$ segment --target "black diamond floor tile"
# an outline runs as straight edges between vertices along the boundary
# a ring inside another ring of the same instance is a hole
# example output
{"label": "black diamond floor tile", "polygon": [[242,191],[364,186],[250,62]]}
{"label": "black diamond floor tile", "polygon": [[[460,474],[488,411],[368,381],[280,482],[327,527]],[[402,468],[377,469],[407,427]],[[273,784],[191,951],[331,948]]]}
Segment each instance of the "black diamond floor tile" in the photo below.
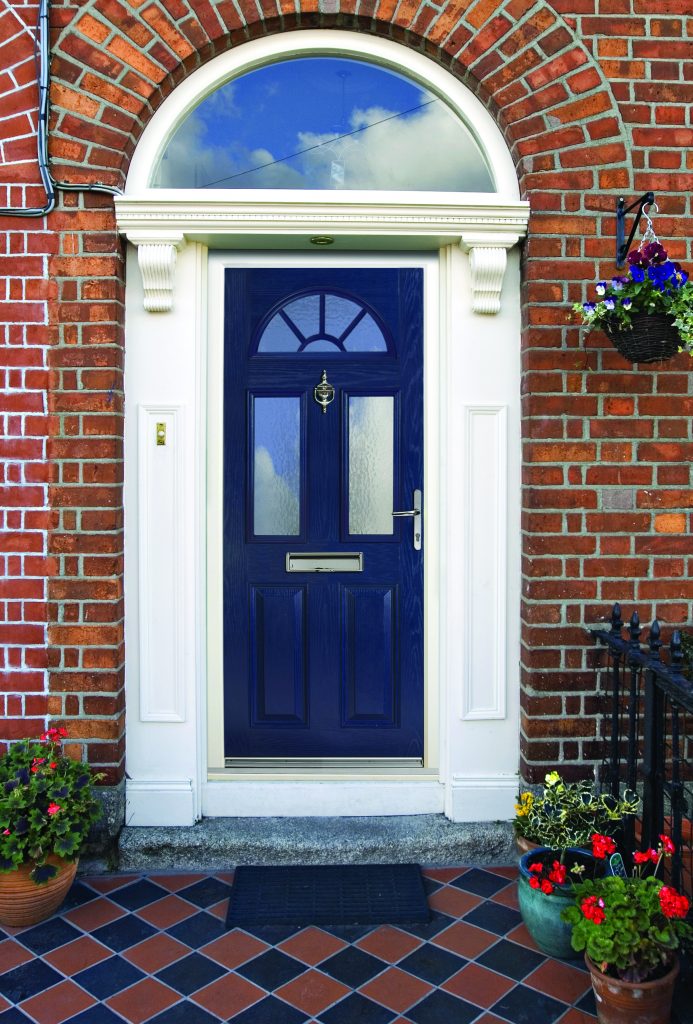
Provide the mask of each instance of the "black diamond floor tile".
{"label": "black diamond floor tile", "polygon": [[505,934],[521,923],[522,919],[519,911],[489,901],[481,904],[464,917],[465,922],[500,935]]}
{"label": "black diamond floor tile", "polygon": [[106,1006],[101,1003],[90,1008],[74,1017],[70,1018],[69,1024],[123,1024],[122,1018],[114,1013]]}
{"label": "black diamond floor tile", "polygon": [[436,880],[424,876],[423,880],[424,888],[427,894],[430,895],[437,891],[443,887],[443,883]]}
{"label": "black diamond floor tile", "polygon": [[41,955],[80,937],[82,933],[76,928],[60,917],[53,917],[19,934],[18,939],[22,944],[36,954]]}
{"label": "black diamond floor tile", "polygon": [[417,949],[397,964],[399,968],[434,985],[440,985],[455,973],[463,968],[468,961],[464,958],[434,945],[426,944]]}
{"label": "black diamond floor tile", "polygon": [[153,927],[135,915],[130,914],[97,929],[91,933],[93,938],[117,952],[121,951],[146,939],[151,937],[157,933],[157,929]]}
{"label": "black diamond floor tile", "polygon": [[583,1012],[596,1016],[596,1004],[593,991],[591,989],[574,1005]]}
{"label": "black diamond floor tile", "polygon": [[120,956],[114,956],[76,974],[73,980],[97,999],[104,1000],[143,979],[146,975]]}
{"label": "black diamond floor tile", "polygon": [[541,993],[522,985],[517,985],[492,1006],[491,1011],[501,1017],[505,1018],[513,1024],[554,1024],[568,1009],[567,1005],[545,994]]}
{"label": "black diamond floor tile", "polygon": [[490,897],[509,884],[509,880],[482,869],[471,869],[450,883],[453,886],[486,898]]}
{"label": "black diamond floor tile", "polygon": [[39,960],[34,960],[21,965],[0,976],[0,994],[11,1003],[19,1003],[41,992],[62,980],[62,976],[47,964]]}
{"label": "black diamond floor tile", "polygon": [[307,969],[305,964],[275,949],[271,949],[247,962],[237,969],[237,973],[259,986],[269,991],[276,989],[292,980]]}
{"label": "black diamond floor tile", "polygon": [[170,894],[168,890],[145,879],[142,879],[120,888],[109,894],[109,898],[124,908],[130,911],[135,911]]}
{"label": "black diamond floor tile", "polygon": [[368,925],[325,925],[321,928],[338,938],[346,942],[352,943],[357,941],[365,935],[372,931],[374,926]]}
{"label": "black diamond floor tile", "polygon": [[187,1000],[177,1004],[154,1017],[148,1019],[148,1024],[218,1024],[219,1018],[200,1007],[196,1004]]}
{"label": "black diamond floor tile", "polygon": [[0,1014],[0,1024],[34,1024],[31,1019],[14,1006]]}
{"label": "black diamond floor tile", "polygon": [[179,941],[184,943],[194,949],[198,948],[222,936],[226,931],[224,923],[212,915],[205,912],[201,912],[168,929],[168,934]]}
{"label": "black diamond floor tile", "polygon": [[60,915],[64,914],[68,911],[96,899],[99,894],[81,882],[77,881],[72,886],[66,899],[60,909]]}
{"label": "black diamond floor tile", "polygon": [[286,939],[302,930],[299,926],[257,925],[251,926],[249,925],[242,930],[259,939],[269,945],[278,945]]}
{"label": "black diamond floor tile", "polygon": [[326,960],[320,964],[320,970],[344,984],[352,988],[358,988],[386,969],[387,965],[380,959],[353,947],[349,947]]}
{"label": "black diamond floor tile", "polygon": [[214,981],[225,973],[225,969],[217,963],[198,953],[193,953],[159,971],[155,975],[158,980],[184,995],[188,996]]}
{"label": "black diamond floor tile", "polygon": [[[416,1024],[469,1024],[479,1016],[480,1012],[479,1007],[451,995],[443,991],[436,990],[412,1008],[407,1011],[407,1017]],[[539,1024],[538,1018],[533,1024]]]}
{"label": "black diamond floor tile", "polygon": [[388,1024],[396,1018],[397,1014],[383,1006],[363,997],[355,992],[318,1016],[318,1020],[324,1024]]}
{"label": "black diamond floor tile", "polygon": [[431,916],[430,922],[418,925],[400,925],[399,928],[421,939],[426,940],[435,937],[438,933],[447,928],[457,920],[453,917],[437,912],[433,912]]}
{"label": "black diamond floor tile", "polygon": [[311,1020],[310,1016],[280,1000],[272,996],[269,996],[232,1018],[234,1024],[303,1024]]}
{"label": "black diamond floor tile", "polygon": [[545,961],[545,956],[521,945],[502,939],[497,943],[477,958],[477,963],[515,980],[520,981]]}
{"label": "black diamond floor tile", "polygon": [[206,908],[228,898],[231,892],[231,886],[214,877],[208,877],[178,891],[177,895],[201,908]]}

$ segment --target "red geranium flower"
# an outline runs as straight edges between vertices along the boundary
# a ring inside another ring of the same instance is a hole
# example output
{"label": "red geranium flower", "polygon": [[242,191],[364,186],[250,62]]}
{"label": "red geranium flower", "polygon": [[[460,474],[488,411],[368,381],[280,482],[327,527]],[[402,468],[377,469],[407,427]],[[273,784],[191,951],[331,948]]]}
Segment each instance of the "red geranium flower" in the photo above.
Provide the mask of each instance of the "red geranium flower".
{"label": "red geranium flower", "polygon": [[529,871],[533,873],[540,874],[543,869],[543,864],[536,862],[529,865]]}
{"label": "red geranium flower", "polygon": [[61,810],[61,806],[56,803],[50,803],[47,809],[47,813],[51,816],[57,814]]}
{"label": "red geranium flower", "polygon": [[670,918],[685,918],[688,912],[690,904],[688,899],[684,895],[680,894],[671,886],[662,886],[658,893],[661,909],[665,917]]}
{"label": "red geranium flower", "polygon": [[554,861],[553,865],[548,877],[550,881],[556,884],[561,885],[565,884],[566,881],[567,871],[566,867],[558,861]]}
{"label": "red geranium flower", "polygon": [[671,839],[665,834],[660,834],[659,838],[660,840],[660,845],[664,854],[667,855],[673,855],[675,851],[675,845]]}
{"label": "red geranium flower", "polygon": [[616,845],[611,837],[595,833],[592,837],[592,852],[594,857],[598,859],[605,859],[606,856],[613,854],[616,850]]}
{"label": "red geranium flower", "polygon": [[633,859],[636,864],[642,864],[652,862],[656,864],[659,859],[659,855],[657,851],[651,848],[651,849],[641,852],[635,851],[633,854]]}
{"label": "red geranium flower", "polygon": [[598,925],[602,923],[606,917],[603,909],[604,905],[604,901],[596,896],[592,895],[582,900],[580,906],[584,916]]}

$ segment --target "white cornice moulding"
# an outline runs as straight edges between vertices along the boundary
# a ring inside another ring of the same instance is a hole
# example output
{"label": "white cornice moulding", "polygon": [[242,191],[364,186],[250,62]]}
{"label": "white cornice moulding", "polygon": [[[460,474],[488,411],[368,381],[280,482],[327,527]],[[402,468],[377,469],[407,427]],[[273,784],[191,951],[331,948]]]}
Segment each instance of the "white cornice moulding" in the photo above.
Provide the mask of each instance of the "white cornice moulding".
{"label": "white cornice moulding", "polygon": [[116,197],[117,229],[137,246],[145,293],[145,310],[166,312],[172,305],[176,251],[187,240],[215,249],[289,249],[314,251],[309,239],[314,235],[328,235],[334,239],[333,252],[373,250],[408,251],[435,250],[454,243],[470,253],[475,312],[498,313],[508,250],[527,234],[529,203],[485,194],[413,193],[323,192],[271,191],[258,198],[257,191],[215,194],[186,191],[149,190],[140,196]]}
{"label": "white cornice moulding", "polygon": [[517,243],[518,239],[517,235],[491,232],[466,232],[462,235],[461,244],[462,250],[469,253],[473,295],[472,308],[474,312],[482,314],[495,314],[499,312],[502,286],[507,264],[507,251]]}
{"label": "white cornice moulding", "polygon": [[142,279],[144,294],[144,309],[149,312],[168,312],[172,309],[177,253],[185,244],[185,237],[181,232],[165,233],[134,233],[128,233],[128,240],[137,246],[138,262]]}

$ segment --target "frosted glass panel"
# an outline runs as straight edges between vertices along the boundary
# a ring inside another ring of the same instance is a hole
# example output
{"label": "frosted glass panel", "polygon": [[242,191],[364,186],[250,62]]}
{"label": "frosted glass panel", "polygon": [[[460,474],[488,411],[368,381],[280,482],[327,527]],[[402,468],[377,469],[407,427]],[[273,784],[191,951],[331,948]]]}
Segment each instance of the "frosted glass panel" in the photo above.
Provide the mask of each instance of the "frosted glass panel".
{"label": "frosted glass panel", "polygon": [[320,329],[320,294],[312,294],[293,300],[283,307],[285,312],[305,338],[318,333]]}
{"label": "frosted glass panel", "polygon": [[371,315],[367,314],[362,318],[344,339],[344,346],[347,352],[387,352],[387,346],[381,330]]}
{"label": "frosted glass panel", "polygon": [[293,352],[297,351],[301,343],[300,339],[280,314],[276,314],[265,328],[259,346],[259,351],[272,352]]}
{"label": "frosted glass panel", "polygon": [[300,399],[296,397],[257,397],[254,402],[254,535],[267,535],[294,536],[300,534]]}
{"label": "frosted glass panel", "polygon": [[351,396],[349,400],[348,426],[349,432],[349,533],[354,534],[393,534],[393,524],[394,400],[391,396]]}
{"label": "frosted glass panel", "polygon": [[326,333],[340,338],[362,311],[362,306],[350,300],[340,296],[327,293],[325,297],[325,329]]}

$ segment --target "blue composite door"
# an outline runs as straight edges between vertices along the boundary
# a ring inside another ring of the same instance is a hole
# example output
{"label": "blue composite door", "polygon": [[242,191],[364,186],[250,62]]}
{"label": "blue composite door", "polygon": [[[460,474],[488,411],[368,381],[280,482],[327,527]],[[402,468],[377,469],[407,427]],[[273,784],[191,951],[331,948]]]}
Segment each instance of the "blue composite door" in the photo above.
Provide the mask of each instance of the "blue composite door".
{"label": "blue composite door", "polygon": [[242,759],[422,759],[423,753],[423,515],[403,515],[422,505],[423,477],[422,270],[381,268],[269,269],[227,269],[225,283],[224,423],[224,674],[225,754],[228,764]]}

